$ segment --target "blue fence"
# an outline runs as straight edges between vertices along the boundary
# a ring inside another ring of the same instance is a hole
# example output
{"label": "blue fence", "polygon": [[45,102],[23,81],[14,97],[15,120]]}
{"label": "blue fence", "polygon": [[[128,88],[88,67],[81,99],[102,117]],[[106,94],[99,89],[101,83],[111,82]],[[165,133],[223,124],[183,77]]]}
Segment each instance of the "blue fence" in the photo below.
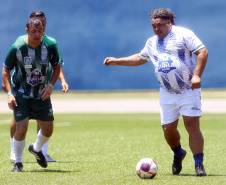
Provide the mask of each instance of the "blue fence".
{"label": "blue fence", "polygon": [[[0,59],[3,62],[10,46],[14,42],[18,36],[25,34],[25,26],[31,12],[35,10],[40,10],[46,13],[47,19],[47,24],[46,33],[51,36],[57,39],[65,64],[63,67],[66,77],[71,89],[80,90],[102,90],[131,89],[158,89],[159,85],[154,75],[154,69],[151,63],[146,64],[138,67],[104,67],[103,62],[106,56],[122,57],[131,55],[139,52],[144,46],[147,39],[153,35],[150,20],[148,13],[155,8],[169,8],[174,12],[177,17],[175,20],[176,24],[191,29],[200,38],[209,51],[209,57],[207,66],[202,78],[202,87],[207,88],[226,88],[226,48],[225,46],[226,36],[225,32],[226,28],[225,21],[226,13],[225,9],[226,5],[226,1],[222,0],[193,0],[189,1],[173,0],[150,0],[146,1],[134,0],[67,0],[63,1],[47,0],[32,1],[26,0],[20,1],[10,0],[6,1],[0,0],[1,5],[0,10],[1,10]],[[61,89],[59,80],[56,85],[56,89]]]}

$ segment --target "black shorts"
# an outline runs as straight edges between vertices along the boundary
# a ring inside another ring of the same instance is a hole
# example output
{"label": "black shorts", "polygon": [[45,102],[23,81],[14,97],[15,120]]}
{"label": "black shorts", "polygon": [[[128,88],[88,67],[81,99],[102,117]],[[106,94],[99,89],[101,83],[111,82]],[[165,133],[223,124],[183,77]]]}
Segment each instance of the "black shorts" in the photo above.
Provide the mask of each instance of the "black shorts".
{"label": "black shorts", "polygon": [[17,95],[15,96],[17,103],[17,105],[19,106],[15,107],[14,113],[14,117],[16,121],[16,122],[24,120],[26,118],[39,120],[44,121],[53,121],[54,119],[53,115],[52,106],[50,98],[47,99],[43,101],[40,99],[36,99],[28,98],[22,94],[21,93],[17,93]]}

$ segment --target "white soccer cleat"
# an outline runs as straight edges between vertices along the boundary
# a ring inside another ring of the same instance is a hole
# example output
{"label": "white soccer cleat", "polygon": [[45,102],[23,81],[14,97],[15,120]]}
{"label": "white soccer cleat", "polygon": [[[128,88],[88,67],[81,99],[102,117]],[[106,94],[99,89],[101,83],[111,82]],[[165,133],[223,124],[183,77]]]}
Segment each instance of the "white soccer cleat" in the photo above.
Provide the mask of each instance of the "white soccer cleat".
{"label": "white soccer cleat", "polygon": [[56,160],[52,159],[48,154],[44,156],[46,157],[45,158],[47,162],[56,162]]}
{"label": "white soccer cleat", "polygon": [[10,159],[11,163],[15,163],[15,153],[11,151],[10,155]]}

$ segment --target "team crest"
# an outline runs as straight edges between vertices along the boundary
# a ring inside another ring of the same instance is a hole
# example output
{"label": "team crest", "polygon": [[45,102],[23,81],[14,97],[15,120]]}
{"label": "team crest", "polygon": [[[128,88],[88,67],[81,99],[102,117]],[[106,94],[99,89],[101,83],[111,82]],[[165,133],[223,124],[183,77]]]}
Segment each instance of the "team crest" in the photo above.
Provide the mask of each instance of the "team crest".
{"label": "team crest", "polygon": [[24,57],[24,62],[25,68],[32,68],[31,61],[31,57]]}
{"label": "team crest", "polygon": [[40,73],[42,72],[37,69],[34,69],[31,73],[30,77],[27,78],[27,83],[33,86],[35,86],[40,83],[43,83],[44,80],[42,74]]}
{"label": "team crest", "polygon": [[158,66],[158,72],[168,73],[172,70],[176,69],[176,68],[173,63],[173,59],[172,61],[169,57],[169,59],[164,61],[159,61]]}

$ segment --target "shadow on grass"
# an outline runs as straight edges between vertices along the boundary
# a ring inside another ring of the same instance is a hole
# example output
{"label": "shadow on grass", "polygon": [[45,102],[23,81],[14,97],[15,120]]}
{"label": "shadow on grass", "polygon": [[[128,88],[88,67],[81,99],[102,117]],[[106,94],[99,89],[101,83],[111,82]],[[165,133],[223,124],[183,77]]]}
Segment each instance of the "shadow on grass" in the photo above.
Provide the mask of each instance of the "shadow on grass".
{"label": "shadow on grass", "polygon": [[215,177],[220,176],[226,176],[226,175],[222,174],[207,174],[207,176],[213,176],[211,177],[217,176]]}
{"label": "shadow on grass", "polygon": [[36,172],[47,173],[45,172],[54,173],[72,173],[76,172],[77,173],[82,171],[78,170],[72,171],[56,170],[46,169],[39,170],[41,169],[39,169],[35,170],[23,171],[24,172],[31,172],[38,173]]}
{"label": "shadow on grass", "polygon": [[[226,175],[220,174],[207,174],[206,176],[214,176],[212,177],[217,176],[226,176]],[[177,176],[196,176],[195,174],[180,174]],[[201,177],[203,176],[197,176],[197,177]],[[204,175],[203,178],[204,177],[205,177]]]}
{"label": "shadow on grass", "polygon": [[[178,176],[182,176],[187,177],[188,176],[192,176],[196,177],[196,174],[181,174],[177,175],[169,174],[169,176],[173,176],[177,177]],[[226,176],[226,175],[222,174],[207,174],[206,177],[211,176],[213,177],[216,176]],[[197,178],[200,177],[204,177],[206,176],[197,176]]]}
{"label": "shadow on grass", "polygon": [[77,162],[69,161],[57,161],[55,162],[48,162],[48,164],[63,163],[75,163]]}
{"label": "shadow on grass", "polygon": [[[35,173],[40,172],[47,173],[45,172],[54,173],[72,173],[77,172],[75,173],[81,172],[80,170],[70,171],[58,170],[44,169],[36,169],[37,170],[22,171],[25,172],[33,172]],[[48,162],[48,164],[65,163],[76,163],[72,161],[58,161],[56,162]],[[29,163],[31,164],[36,163],[37,165],[37,162],[23,162],[29,164]]]}
{"label": "shadow on grass", "polygon": [[[72,161],[57,161],[55,162],[48,162],[48,164],[52,164],[61,163],[76,163]],[[22,162],[25,163],[38,163],[36,161],[34,162]]]}

